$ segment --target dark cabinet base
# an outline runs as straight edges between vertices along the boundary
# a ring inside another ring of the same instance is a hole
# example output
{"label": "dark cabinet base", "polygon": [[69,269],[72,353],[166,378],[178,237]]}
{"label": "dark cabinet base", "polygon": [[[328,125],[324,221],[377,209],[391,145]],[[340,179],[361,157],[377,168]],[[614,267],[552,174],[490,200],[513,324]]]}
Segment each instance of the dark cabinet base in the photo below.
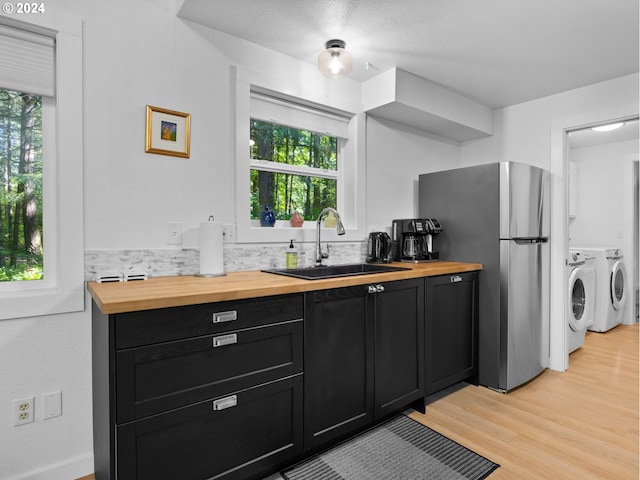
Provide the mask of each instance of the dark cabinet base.
{"label": "dark cabinet base", "polygon": [[120,314],[104,315],[93,302],[93,344],[94,459],[96,480],[241,480],[257,480],[362,431],[408,407],[425,412],[425,396],[477,375],[477,318],[478,272],[338,288],[304,293]]}
{"label": "dark cabinet base", "polygon": [[303,450],[303,321],[303,298],[301,294],[287,295],[109,315],[102,314],[94,301],[92,315],[94,442],[94,463],[96,480],[150,480],[261,479],[265,473],[300,455]]}
{"label": "dark cabinet base", "polygon": [[429,395],[468,378],[472,383],[477,383],[478,359],[477,347],[478,343],[478,271],[470,273],[429,277],[426,281],[426,333],[425,337],[426,373],[425,395]]}
{"label": "dark cabinet base", "polygon": [[305,379],[305,449],[315,449],[343,439],[366,427],[407,407],[414,402],[424,401],[424,278],[311,292],[305,295]]}

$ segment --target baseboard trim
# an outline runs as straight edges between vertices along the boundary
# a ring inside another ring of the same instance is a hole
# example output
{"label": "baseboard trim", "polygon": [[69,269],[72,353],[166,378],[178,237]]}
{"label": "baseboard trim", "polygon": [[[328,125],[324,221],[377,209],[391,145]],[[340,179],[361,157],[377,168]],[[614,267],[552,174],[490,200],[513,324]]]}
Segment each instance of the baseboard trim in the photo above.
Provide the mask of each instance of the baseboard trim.
{"label": "baseboard trim", "polygon": [[41,469],[8,479],[6,480],[66,480],[77,479],[93,473],[94,467],[93,454],[87,454],[82,456]]}

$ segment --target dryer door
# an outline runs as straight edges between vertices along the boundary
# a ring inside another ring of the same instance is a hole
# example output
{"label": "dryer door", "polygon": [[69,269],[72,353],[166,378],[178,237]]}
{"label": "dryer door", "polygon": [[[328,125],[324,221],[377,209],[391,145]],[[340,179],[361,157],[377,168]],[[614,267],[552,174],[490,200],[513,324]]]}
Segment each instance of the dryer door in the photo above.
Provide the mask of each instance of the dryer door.
{"label": "dryer door", "polygon": [[585,274],[583,269],[579,268],[575,268],[570,272],[569,283],[569,298],[568,319],[569,327],[576,332],[581,332],[587,330],[586,301]]}
{"label": "dryer door", "polygon": [[616,260],[611,268],[610,285],[610,296],[613,308],[617,311],[623,310],[626,303],[627,292],[626,291],[626,269],[624,264],[621,260]]}

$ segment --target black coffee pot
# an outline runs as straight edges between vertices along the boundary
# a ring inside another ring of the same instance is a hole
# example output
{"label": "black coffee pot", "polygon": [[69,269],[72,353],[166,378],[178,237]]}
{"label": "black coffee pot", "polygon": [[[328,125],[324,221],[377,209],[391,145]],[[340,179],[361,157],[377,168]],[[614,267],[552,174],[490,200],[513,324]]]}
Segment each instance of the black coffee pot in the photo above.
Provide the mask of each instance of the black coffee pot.
{"label": "black coffee pot", "polygon": [[390,236],[384,232],[370,232],[368,240],[367,259],[365,260],[369,263],[387,263],[390,261],[389,256],[391,252],[392,244]]}

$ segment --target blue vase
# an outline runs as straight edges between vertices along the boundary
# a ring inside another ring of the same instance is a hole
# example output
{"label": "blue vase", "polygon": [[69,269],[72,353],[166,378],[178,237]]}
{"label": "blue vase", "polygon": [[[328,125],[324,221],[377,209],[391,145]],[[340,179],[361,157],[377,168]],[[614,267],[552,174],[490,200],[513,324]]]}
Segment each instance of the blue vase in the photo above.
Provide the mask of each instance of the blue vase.
{"label": "blue vase", "polygon": [[276,221],[275,216],[269,205],[265,205],[264,209],[260,216],[260,225],[264,227],[274,227]]}

